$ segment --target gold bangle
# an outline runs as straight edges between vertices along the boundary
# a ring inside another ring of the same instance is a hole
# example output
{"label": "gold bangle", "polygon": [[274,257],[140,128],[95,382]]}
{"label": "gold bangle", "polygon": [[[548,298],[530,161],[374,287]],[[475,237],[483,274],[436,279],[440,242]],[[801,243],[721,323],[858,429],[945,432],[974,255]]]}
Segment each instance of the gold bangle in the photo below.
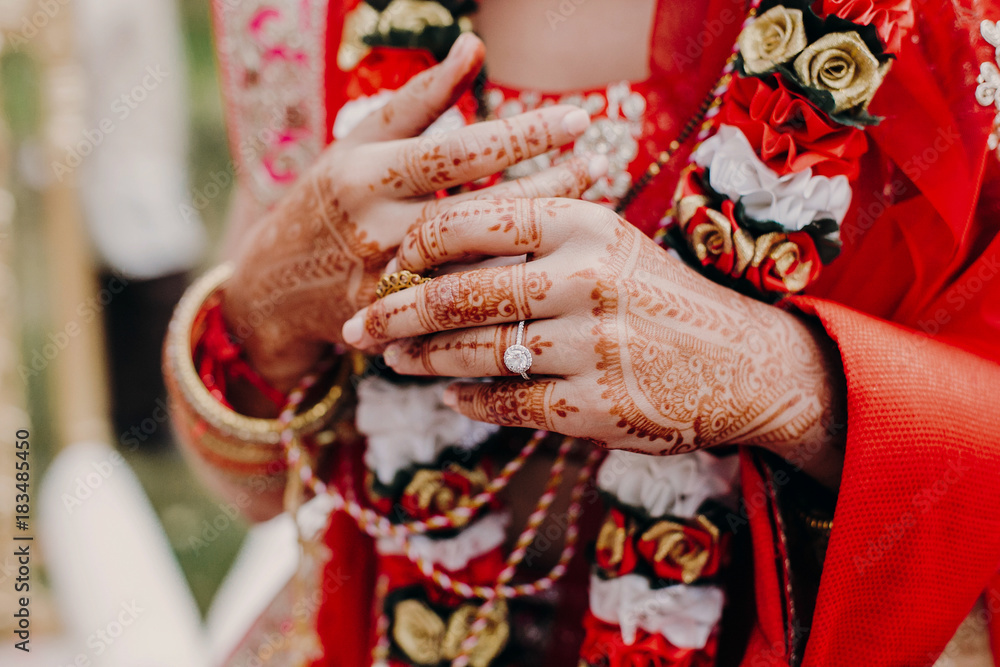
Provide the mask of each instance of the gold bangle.
{"label": "gold bangle", "polygon": [[391,274],[383,275],[376,287],[376,297],[380,299],[390,294],[404,290],[422,284],[430,282],[434,278],[427,278],[411,272],[407,270],[403,270]]}
{"label": "gold bangle", "polygon": [[[197,372],[192,356],[192,331],[196,319],[205,302],[231,278],[233,270],[232,264],[223,264],[210,271],[192,284],[178,304],[169,327],[165,350],[165,365],[174,374],[181,397],[206,423],[226,437],[253,444],[278,445],[283,427],[277,419],[263,419],[244,416],[223,405],[208,391]],[[291,429],[301,435],[310,435],[320,430],[342,397],[351,365],[345,362],[341,366],[338,379],[323,398],[302,413],[296,415],[290,424]]]}

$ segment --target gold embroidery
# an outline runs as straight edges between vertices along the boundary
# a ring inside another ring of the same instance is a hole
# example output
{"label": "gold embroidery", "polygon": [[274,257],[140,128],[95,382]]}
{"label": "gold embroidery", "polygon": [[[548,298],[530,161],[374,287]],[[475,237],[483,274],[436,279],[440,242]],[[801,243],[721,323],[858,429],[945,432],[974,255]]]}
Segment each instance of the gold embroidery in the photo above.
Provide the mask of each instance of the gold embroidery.
{"label": "gold embroidery", "polygon": [[274,203],[322,151],[326,143],[324,60],[328,0],[247,0],[237,3],[227,0],[214,0],[218,46],[231,138],[231,151],[243,178],[259,202],[265,206]]}

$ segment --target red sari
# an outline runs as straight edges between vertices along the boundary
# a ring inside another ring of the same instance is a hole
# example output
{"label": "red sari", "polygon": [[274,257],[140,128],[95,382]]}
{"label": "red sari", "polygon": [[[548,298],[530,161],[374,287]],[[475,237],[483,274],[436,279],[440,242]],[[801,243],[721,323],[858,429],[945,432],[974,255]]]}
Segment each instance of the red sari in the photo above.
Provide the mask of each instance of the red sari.
{"label": "red sari", "polygon": [[[978,64],[995,60],[994,50],[979,34],[979,19],[1000,20],[1000,2],[914,0],[918,21],[870,109],[886,120],[872,130],[851,210],[842,228],[843,253],[804,295],[790,300],[803,313],[817,317],[839,348],[847,382],[846,463],[805,654],[793,657],[798,613],[789,600],[789,574],[770,471],[749,450],[744,452],[742,483],[753,546],[755,613],[743,665],[921,665],[933,663],[984,589],[991,618],[1000,612],[1000,457],[1000,283],[1000,163],[988,144],[994,112],[976,103]],[[304,146],[305,159],[288,153],[268,163],[240,150],[254,134],[242,118],[254,102],[244,94],[245,82],[230,75],[225,78],[233,144],[243,175],[266,205],[330,136],[336,112],[347,100],[348,75],[335,66],[345,15],[357,1],[255,2],[246,5],[299,5],[297,31],[315,46],[290,54],[281,44],[260,38],[260,52],[301,66],[297,96],[313,101],[304,118],[282,126],[273,147],[277,154],[288,145]],[[632,168],[636,177],[671,137],[678,119],[689,117],[717,76],[738,32],[740,21],[723,22],[711,44],[680,66],[670,15],[706,10],[700,3],[658,3],[651,47],[650,105],[656,112]],[[329,665],[360,665],[369,662],[370,620],[364,610],[372,595],[371,544],[347,517],[333,518],[326,541],[335,554],[327,567],[328,595],[319,617]],[[631,222],[650,233],[666,208],[687,154],[682,151],[625,212]],[[220,0],[216,1],[223,67],[228,68],[237,16]],[[710,0],[705,25],[727,10],[742,18],[742,2]],[[1000,648],[1000,623],[994,623],[994,645]]]}

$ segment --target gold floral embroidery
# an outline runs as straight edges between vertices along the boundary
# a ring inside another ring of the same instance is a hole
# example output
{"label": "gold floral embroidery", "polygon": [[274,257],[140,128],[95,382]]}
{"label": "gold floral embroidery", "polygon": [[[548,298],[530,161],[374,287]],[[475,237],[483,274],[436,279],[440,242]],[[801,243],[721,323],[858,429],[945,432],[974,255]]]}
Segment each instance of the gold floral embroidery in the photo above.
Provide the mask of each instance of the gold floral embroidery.
{"label": "gold floral embroidery", "polygon": [[261,204],[268,205],[276,201],[321,152],[326,143],[324,63],[328,0],[247,0],[237,3],[227,0],[214,0],[219,55],[231,137],[231,150],[242,177]]}

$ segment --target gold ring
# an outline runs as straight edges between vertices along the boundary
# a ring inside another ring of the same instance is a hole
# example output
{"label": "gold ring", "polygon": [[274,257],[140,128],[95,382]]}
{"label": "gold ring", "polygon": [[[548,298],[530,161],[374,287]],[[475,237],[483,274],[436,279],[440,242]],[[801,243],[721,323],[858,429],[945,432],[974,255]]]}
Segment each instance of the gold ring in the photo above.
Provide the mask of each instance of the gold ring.
{"label": "gold ring", "polygon": [[388,295],[422,284],[430,282],[433,278],[426,278],[407,270],[404,270],[382,276],[376,288],[376,297],[380,299]]}

